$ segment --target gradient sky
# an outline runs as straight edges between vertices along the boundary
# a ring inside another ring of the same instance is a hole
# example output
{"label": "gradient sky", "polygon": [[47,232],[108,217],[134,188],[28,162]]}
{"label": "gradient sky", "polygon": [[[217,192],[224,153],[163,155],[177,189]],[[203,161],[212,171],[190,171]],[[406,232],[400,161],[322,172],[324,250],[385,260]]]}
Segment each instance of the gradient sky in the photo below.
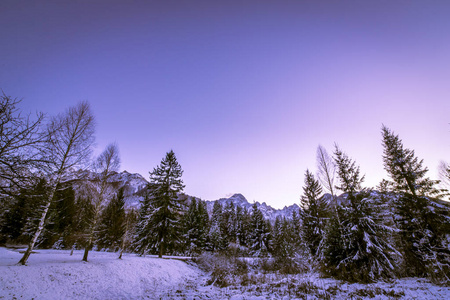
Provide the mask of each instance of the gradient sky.
{"label": "gradient sky", "polygon": [[148,175],[170,149],[174,150],[184,171],[185,192],[209,201],[235,193],[242,193],[250,201],[265,202],[277,208],[299,202],[306,168],[316,172],[316,148],[321,143],[331,154],[335,142],[360,165],[362,173],[366,174],[366,186],[376,186],[386,174],[382,165],[381,126],[386,125],[400,135],[406,147],[414,149],[430,170],[429,175],[435,179],[439,160],[450,160],[450,1],[270,1],[72,1],[22,1],[2,0],[0,4],[0,88],[8,95],[23,99],[22,108],[28,112],[41,111],[54,115],[82,100],[89,100],[97,121],[97,153],[111,142],[117,142],[121,151],[122,170],[139,173],[148,179]]}

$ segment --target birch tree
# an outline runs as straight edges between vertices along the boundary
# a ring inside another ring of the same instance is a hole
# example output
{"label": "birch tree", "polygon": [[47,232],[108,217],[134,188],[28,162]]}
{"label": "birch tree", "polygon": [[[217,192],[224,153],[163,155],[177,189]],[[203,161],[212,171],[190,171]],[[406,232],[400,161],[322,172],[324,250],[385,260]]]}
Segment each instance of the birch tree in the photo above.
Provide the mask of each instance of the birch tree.
{"label": "birch tree", "polygon": [[335,194],[335,190],[334,183],[336,170],[336,166],[333,160],[329,155],[326,150],[323,146],[319,145],[317,149],[317,165],[318,169],[317,176],[324,189],[330,193],[334,200]]}
{"label": "birch tree", "polygon": [[82,261],[87,261],[89,251],[92,247],[95,236],[95,231],[100,218],[101,211],[105,204],[107,199],[112,193],[109,189],[108,180],[114,173],[119,170],[120,164],[120,158],[117,144],[109,144],[103,152],[96,159],[93,166],[94,170],[99,176],[99,185],[93,198],[94,200],[93,206],[94,210],[93,216],[90,222],[87,245],[84,252]]}
{"label": "birch tree", "polygon": [[4,195],[9,195],[18,189],[23,188],[30,178],[35,178],[29,176],[29,171],[39,160],[37,154],[37,148],[42,141],[42,135],[40,134],[41,124],[44,119],[44,115],[39,112],[33,120],[30,115],[23,115],[18,107],[20,100],[7,96],[3,93],[0,97],[0,193]]}
{"label": "birch tree", "polygon": [[38,225],[25,253],[19,262],[20,264],[25,265],[37,241],[43,230],[47,214],[50,206],[55,196],[58,187],[60,183],[64,182],[70,170],[84,166],[89,160],[94,139],[94,128],[95,130],[94,118],[87,102],[82,102],[74,107],[70,107],[67,111],[52,118],[46,128],[46,140],[41,149],[42,158],[45,163],[43,170],[47,175],[50,191],[44,205]]}

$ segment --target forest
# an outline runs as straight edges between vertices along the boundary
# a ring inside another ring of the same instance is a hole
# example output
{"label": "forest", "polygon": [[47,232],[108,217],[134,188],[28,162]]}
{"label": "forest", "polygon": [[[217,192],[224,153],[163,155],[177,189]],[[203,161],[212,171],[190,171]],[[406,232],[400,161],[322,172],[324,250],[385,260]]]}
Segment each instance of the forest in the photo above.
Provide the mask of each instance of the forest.
{"label": "forest", "polygon": [[381,125],[382,160],[388,177],[372,188],[364,187],[365,176],[356,162],[336,144],[331,155],[322,145],[317,148],[317,170],[305,170],[303,187],[299,186],[300,208],[289,216],[266,219],[255,203],[250,210],[230,202],[223,205],[216,201],[210,212],[204,200],[184,194],[183,170],[174,152],[170,149],[151,173],[138,209],[126,207],[123,190],[110,183],[109,178],[120,169],[119,146],[113,142],[99,155],[93,158],[95,119],[87,102],[82,102],[53,117],[48,117],[42,113],[27,116],[20,108],[20,100],[2,94],[0,108],[0,245],[28,245],[19,264],[26,264],[34,248],[84,250],[83,260],[87,261],[91,250],[116,252],[119,258],[123,252],[144,255],[201,257],[205,253],[228,257],[270,258],[270,268],[288,274],[303,272],[306,265],[323,275],[351,282],[373,282],[405,277],[425,277],[440,285],[450,285],[450,165],[443,161],[440,167],[440,180],[432,180],[427,176],[428,169],[411,148],[406,148],[398,135],[385,125]]}

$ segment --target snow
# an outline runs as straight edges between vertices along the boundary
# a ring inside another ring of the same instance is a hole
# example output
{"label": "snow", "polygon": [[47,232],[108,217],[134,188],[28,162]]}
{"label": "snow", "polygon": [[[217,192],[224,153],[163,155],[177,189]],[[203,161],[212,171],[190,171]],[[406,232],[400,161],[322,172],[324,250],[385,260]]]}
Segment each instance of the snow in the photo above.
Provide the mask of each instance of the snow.
{"label": "snow", "polygon": [[0,247],[0,299],[11,299],[16,298],[35,299],[157,299],[177,290],[184,290],[192,281],[196,282],[202,273],[197,268],[182,261],[173,259],[167,259],[147,258],[124,254],[122,261],[117,258],[117,254],[91,251],[89,262],[81,262],[83,251],[76,251],[70,257],[70,251],[56,250],[36,250],[36,253],[32,253],[26,266],[16,265],[21,257],[20,253]]}
{"label": "snow", "polygon": [[192,263],[172,258],[160,259],[153,257],[140,257],[133,254],[124,254],[122,261],[117,258],[117,254],[113,253],[90,251],[89,262],[81,262],[83,251],[76,251],[70,257],[70,251],[60,250],[37,250],[32,254],[26,266],[16,265],[22,255],[17,251],[0,247],[0,299],[175,299],[231,299],[236,300],[253,299],[319,299],[323,298],[340,299],[450,299],[450,287],[442,287],[431,284],[428,280],[420,278],[410,278],[398,279],[392,282],[380,282],[372,284],[351,284],[329,278],[321,278],[315,271],[296,275],[288,275],[258,272],[251,268],[248,277],[251,283],[242,287],[238,278],[224,289],[205,284],[209,276]]}

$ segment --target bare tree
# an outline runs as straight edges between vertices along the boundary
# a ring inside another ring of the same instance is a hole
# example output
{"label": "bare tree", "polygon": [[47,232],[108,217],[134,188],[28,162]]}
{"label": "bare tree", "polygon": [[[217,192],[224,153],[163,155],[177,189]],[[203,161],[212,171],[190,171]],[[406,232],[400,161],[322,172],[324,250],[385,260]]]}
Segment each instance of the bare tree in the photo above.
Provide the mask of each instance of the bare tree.
{"label": "bare tree", "polygon": [[334,183],[336,168],[334,160],[329,156],[326,150],[323,146],[319,145],[317,149],[317,164],[318,170],[317,174],[318,178],[325,190],[327,190],[332,195],[333,199],[335,195],[335,188]]}
{"label": "bare tree", "polygon": [[4,195],[10,194],[18,188],[29,182],[29,179],[34,178],[30,174],[29,170],[39,161],[37,147],[42,143],[42,136],[39,131],[44,117],[43,113],[37,113],[36,118],[32,119],[30,115],[23,116],[17,107],[21,100],[11,98],[3,93],[0,97],[0,193]]}
{"label": "bare tree", "polygon": [[94,140],[94,130],[95,128],[94,119],[87,102],[82,102],[76,106],[70,108],[64,113],[52,118],[47,127],[47,139],[41,148],[43,160],[46,162],[44,171],[47,175],[50,190],[47,198],[35,233],[32,238],[24,255],[19,263],[25,265],[44,227],[44,223],[50,206],[60,183],[65,180],[69,170],[81,167],[87,163],[90,157]]}
{"label": "bare tree", "polygon": [[443,161],[441,161],[439,167],[439,174],[440,184],[443,189],[444,195],[445,196],[450,196],[450,165],[447,163]]}
{"label": "bare tree", "polygon": [[115,172],[119,170],[120,164],[120,159],[118,147],[116,144],[109,144],[103,152],[98,157],[95,161],[93,167],[94,171],[99,175],[99,185],[93,198],[94,200],[94,212],[90,223],[88,237],[87,245],[84,252],[83,261],[87,261],[89,251],[91,248],[94,240],[96,227],[99,220],[101,211],[109,195],[113,194],[112,190],[108,190],[108,180]]}

